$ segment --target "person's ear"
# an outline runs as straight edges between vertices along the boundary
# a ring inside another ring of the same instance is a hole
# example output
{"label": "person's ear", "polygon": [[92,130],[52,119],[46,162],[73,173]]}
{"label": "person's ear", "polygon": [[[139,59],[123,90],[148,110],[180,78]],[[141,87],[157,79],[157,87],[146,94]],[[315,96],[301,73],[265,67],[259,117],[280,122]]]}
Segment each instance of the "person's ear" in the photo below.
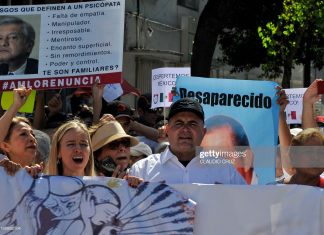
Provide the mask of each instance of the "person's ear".
{"label": "person's ear", "polygon": [[166,137],[168,137],[169,128],[170,128],[168,123],[166,124],[165,125],[165,131],[164,129]]}
{"label": "person's ear", "polygon": [[11,145],[8,143],[3,141],[1,142],[0,143],[0,149],[4,151],[6,153],[8,153],[10,150]]}
{"label": "person's ear", "polygon": [[204,127],[203,130],[203,135],[205,135],[207,131],[207,128]]}

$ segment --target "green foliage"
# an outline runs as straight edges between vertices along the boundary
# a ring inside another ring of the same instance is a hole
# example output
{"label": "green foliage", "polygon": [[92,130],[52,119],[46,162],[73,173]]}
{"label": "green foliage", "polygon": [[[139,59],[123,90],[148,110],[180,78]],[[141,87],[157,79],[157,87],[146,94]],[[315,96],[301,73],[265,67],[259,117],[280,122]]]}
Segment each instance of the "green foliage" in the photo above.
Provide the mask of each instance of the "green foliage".
{"label": "green foliage", "polygon": [[[263,47],[267,49],[267,52],[270,57],[277,57],[281,60],[296,59],[295,56],[303,37],[308,36],[317,38],[324,37],[324,30],[323,26],[324,18],[323,19],[324,4],[323,0],[318,1],[310,0],[283,0],[283,11],[275,22],[269,22],[263,27],[258,27],[258,34],[262,41]],[[318,48],[319,45],[312,45]]]}

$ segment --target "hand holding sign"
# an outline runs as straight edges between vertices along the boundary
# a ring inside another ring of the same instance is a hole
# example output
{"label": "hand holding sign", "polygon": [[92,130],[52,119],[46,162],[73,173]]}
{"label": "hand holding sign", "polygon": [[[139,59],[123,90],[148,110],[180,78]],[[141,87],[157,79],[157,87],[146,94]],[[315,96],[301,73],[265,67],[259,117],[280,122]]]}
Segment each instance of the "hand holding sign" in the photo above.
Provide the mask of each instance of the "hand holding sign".
{"label": "hand holding sign", "polygon": [[13,104],[16,107],[19,112],[32,113],[33,113],[35,100],[36,92],[37,91],[33,91],[29,88],[30,89],[27,89],[23,87],[19,87],[21,88],[14,89],[14,91],[7,92],[3,92],[2,94],[1,101],[1,105],[4,110],[8,110]]}
{"label": "hand holding sign", "polygon": [[14,89],[13,94],[14,92],[14,101],[13,105],[20,108],[21,107],[25,104],[26,101],[32,90],[30,88],[21,87],[17,89]]}
{"label": "hand holding sign", "polygon": [[320,96],[318,92],[319,90],[318,88],[319,84],[324,80],[317,79],[308,87],[304,94],[303,101],[304,104],[309,103],[309,104],[313,104],[320,99]]}
{"label": "hand holding sign", "polygon": [[285,92],[285,90],[284,90],[279,86],[276,87],[277,90],[277,94],[278,98],[276,102],[279,104],[280,108],[280,112],[284,112],[285,109],[289,102],[288,98]]}

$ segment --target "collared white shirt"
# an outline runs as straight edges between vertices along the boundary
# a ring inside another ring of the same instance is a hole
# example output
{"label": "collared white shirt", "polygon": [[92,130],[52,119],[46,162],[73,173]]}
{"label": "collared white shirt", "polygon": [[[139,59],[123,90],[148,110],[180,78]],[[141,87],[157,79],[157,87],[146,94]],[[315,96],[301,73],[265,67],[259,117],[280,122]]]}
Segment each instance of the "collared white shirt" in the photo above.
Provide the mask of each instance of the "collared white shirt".
{"label": "collared white shirt", "polygon": [[213,184],[247,184],[243,178],[235,169],[231,164],[213,165],[201,164],[198,156],[192,159],[186,167],[181,164],[176,156],[171,152],[169,148],[166,148],[166,150],[160,154],[153,154],[135,163],[130,170],[130,175],[140,177],[149,182],[158,182],[165,181],[166,184],[181,184],[190,183]]}
{"label": "collared white shirt", "polygon": [[[15,75],[20,75],[25,74],[26,67],[27,65],[27,60],[24,64],[15,71],[10,72],[13,73]],[[10,73],[9,71],[8,74]]]}

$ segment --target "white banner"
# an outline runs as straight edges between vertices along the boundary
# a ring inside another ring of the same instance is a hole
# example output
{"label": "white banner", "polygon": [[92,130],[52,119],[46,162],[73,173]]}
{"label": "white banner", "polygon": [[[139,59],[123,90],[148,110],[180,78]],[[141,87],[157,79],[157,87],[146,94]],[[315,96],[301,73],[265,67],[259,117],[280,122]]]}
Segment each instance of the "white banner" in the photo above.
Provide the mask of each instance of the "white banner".
{"label": "white banner", "polygon": [[246,186],[231,185],[170,185],[197,202],[196,216],[194,228],[194,234],[199,235],[219,234],[224,235],[286,235],[290,234],[297,235],[324,235],[324,190],[319,188],[307,186],[287,185]]}
{"label": "white banner", "polygon": [[182,67],[176,68],[164,67],[166,68],[162,68],[154,69],[152,71],[152,97],[151,108],[165,107],[169,107],[172,103],[173,94],[172,93],[172,88],[176,86],[176,78],[179,76],[190,76],[190,67]]}
{"label": "white banner", "polygon": [[302,122],[301,118],[302,116],[303,96],[307,88],[294,88],[292,89],[284,89],[289,100],[289,104],[287,106],[285,110],[286,114],[286,118],[287,124],[301,124]]}
{"label": "white banner", "polygon": [[129,187],[126,181],[121,179],[100,177],[78,177],[44,176],[34,180],[28,175],[24,169],[19,171],[14,177],[8,176],[2,167],[0,167],[0,218],[0,234],[31,235],[40,234],[45,235],[66,235],[70,234],[77,235],[87,235],[96,234],[100,235],[117,234],[192,234],[195,214],[195,203],[167,185],[158,183],[144,183],[135,189]]}
{"label": "white banner", "polygon": [[124,180],[101,177],[78,177],[44,176],[35,180],[30,177],[24,170],[20,170],[14,177],[8,176],[0,166],[0,230],[0,234],[16,234],[20,235],[39,234],[71,234],[75,235],[84,234],[191,234],[204,235],[215,234],[266,235],[270,234],[277,235],[303,235],[307,234],[316,235],[324,235],[324,193],[323,189],[308,186],[284,185],[251,186],[227,185],[209,185],[187,184],[168,185],[156,183],[145,183],[136,189],[130,188]]}
{"label": "white banner", "polygon": [[[100,1],[73,3],[41,5],[10,6],[0,7],[0,18],[2,19],[14,16],[30,24],[35,31],[35,43],[32,49],[30,56],[27,60],[27,67],[33,66],[32,70],[26,68],[25,73],[21,75],[7,76],[1,76],[0,80],[0,90],[9,90],[21,85],[35,89],[48,89],[68,87],[91,86],[95,79],[99,78],[101,83],[119,83],[121,79],[123,52],[124,19],[125,1],[121,0],[115,1],[106,0]],[[8,75],[7,71],[3,70],[1,75]],[[1,64],[7,64],[4,59]],[[29,63],[33,60],[33,64]]]}

